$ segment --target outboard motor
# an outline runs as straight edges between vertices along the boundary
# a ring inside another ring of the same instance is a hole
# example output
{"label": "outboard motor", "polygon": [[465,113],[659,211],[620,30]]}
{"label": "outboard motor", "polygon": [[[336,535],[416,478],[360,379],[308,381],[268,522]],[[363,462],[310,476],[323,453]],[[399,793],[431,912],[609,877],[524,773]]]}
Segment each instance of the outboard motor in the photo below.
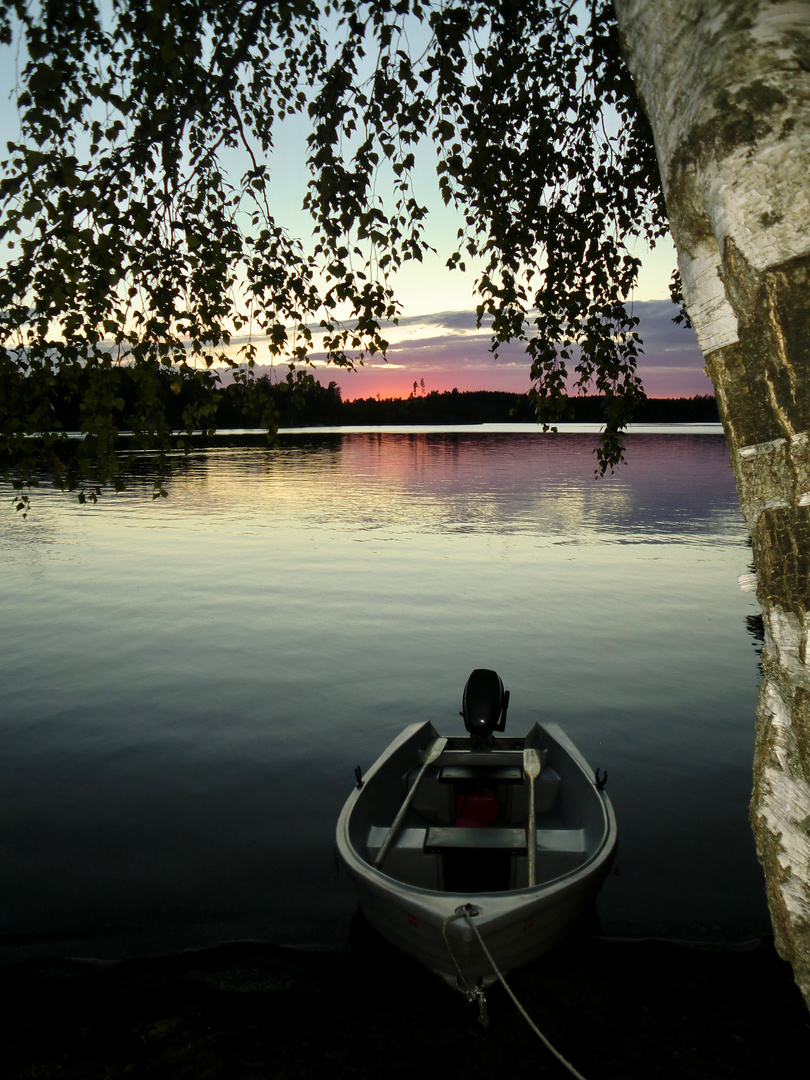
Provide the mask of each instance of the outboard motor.
{"label": "outboard motor", "polygon": [[505,690],[502,681],[495,671],[487,669],[475,669],[469,677],[464,689],[461,715],[473,742],[477,744],[488,744],[492,742],[492,732],[497,731],[504,731],[510,692]]}

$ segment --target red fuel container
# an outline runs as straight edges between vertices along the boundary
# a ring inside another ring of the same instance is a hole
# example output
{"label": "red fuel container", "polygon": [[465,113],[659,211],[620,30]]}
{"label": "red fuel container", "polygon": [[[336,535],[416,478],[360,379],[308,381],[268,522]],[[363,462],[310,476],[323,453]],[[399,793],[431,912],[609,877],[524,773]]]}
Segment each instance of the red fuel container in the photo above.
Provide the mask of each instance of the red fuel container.
{"label": "red fuel container", "polygon": [[493,823],[497,818],[498,808],[497,796],[493,793],[471,793],[456,795],[456,818],[468,819],[485,824]]}

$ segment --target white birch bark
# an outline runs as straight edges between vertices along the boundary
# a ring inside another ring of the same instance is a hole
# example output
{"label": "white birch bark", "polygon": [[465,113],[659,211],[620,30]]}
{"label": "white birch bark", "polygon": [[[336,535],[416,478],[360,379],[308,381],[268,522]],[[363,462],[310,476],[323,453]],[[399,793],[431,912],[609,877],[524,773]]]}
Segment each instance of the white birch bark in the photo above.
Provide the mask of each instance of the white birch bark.
{"label": "white birch bark", "polygon": [[765,877],[777,948],[793,965],[794,975],[810,1008],[810,359],[810,4],[807,0],[614,0],[628,63],[653,132],[688,309],[714,383],[729,445],[742,508],[752,535],[766,634],[758,715],[751,818]]}

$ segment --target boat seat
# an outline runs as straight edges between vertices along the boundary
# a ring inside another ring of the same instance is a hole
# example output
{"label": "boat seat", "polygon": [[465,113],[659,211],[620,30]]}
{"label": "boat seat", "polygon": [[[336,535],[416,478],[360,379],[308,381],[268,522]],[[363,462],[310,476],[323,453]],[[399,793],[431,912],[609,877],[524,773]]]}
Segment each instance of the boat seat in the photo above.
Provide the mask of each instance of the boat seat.
{"label": "boat seat", "polygon": [[[424,827],[409,827],[401,829],[390,848],[382,869],[383,873],[393,878],[410,885],[435,891],[441,888],[441,855],[424,851],[426,831]],[[370,826],[367,838],[367,858],[372,865],[389,831],[388,826]]]}
{"label": "boat seat", "polygon": [[[506,849],[525,853],[527,847],[526,828],[493,827],[475,828],[434,826],[428,830],[425,845],[426,850],[467,849],[487,850],[492,849]],[[585,849],[584,830],[562,829],[537,829],[536,839],[538,855],[542,857],[544,852],[584,853]]]}
{"label": "boat seat", "polygon": [[560,852],[565,853],[584,853],[586,849],[585,834],[584,829],[537,829],[537,844],[538,854],[542,856],[543,852],[554,853]]}
{"label": "boat seat", "polygon": [[[391,848],[412,851],[422,851],[425,846],[425,840],[426,828],[401,828]],[[367,841],[368,852],[373,858],[382,845],[389,831],[389,826],[372,826],[369,830]]]}
{"label": "boat seat", "polygon": [[460,849],[466,848],[482,850],[492,849],[526,850],[526,830],[521,828],[495,827],[455,827],[433,826],[428,831],[425,846],[427,850]]}
{"label": "boat seat", "polygon": [[477,780],[488,784],[503,783],[521,783],[523,779],[522,767],[518,764],[496,765],[480,765],[448,764],[439,766],[439,781],[444,782],[454,782],[466,780]]}

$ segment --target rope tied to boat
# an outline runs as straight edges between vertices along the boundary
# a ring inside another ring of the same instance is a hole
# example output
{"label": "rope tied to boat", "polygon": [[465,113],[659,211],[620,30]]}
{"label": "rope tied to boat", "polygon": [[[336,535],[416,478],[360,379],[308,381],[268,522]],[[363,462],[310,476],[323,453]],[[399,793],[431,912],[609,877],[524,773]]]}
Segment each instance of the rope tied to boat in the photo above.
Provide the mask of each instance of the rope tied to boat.
{"label": "rope tied to boat", "polygon": [[[586,1080],[580,1072],[555,1048],[528,1014],[508,984],[487,947],[480,932],[474,922],[474,915],[479,913],[471,904],[465,904],[444,920],[442,928],[442,933],[449,952],[458,973],[459,979],[469,1002],[473,1004],[477,999],[479,1006],[479,1020],[483,1009],[483,1015],[486,1016],[486,1004],[483,990],[481,986],[471,989],[457,961],[447,936],[447,928],[450,923],[462,918],[466,918],[495,974],[520,1013],[545,1046],[570,1073],[577,1080]],[[482,1021],[486,1028],[488,1021]]]}
{"label": "rope tied to boat", "polygon": [[468,904],[458,909],[444,920],[442,927],[442,932],[445,943],[458,975],[458,979],[469,1004],[477,1004],[479,1013],[478,1020],[485,1029],[489,1027],[489,1022],[485,995],[482,986],[470,987],[462,970],[457,961],[447,936],[447,928],[450,923],[461,918],[469,918],[471,912],[476,911]]}

